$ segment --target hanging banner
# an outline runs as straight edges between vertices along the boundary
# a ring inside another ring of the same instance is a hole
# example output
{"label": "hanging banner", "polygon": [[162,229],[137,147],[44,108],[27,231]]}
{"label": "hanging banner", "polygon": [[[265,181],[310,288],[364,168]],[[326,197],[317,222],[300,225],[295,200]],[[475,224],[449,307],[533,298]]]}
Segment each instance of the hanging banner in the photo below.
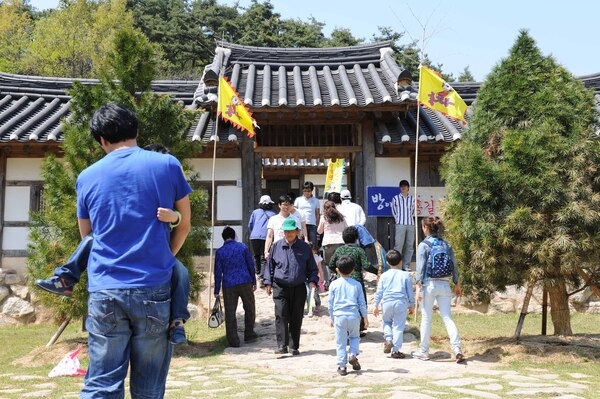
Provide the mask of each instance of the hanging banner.
{"label": "hanging banner", "polygon": [[[385,217],[392,217],[391,203],[394,196],[399,195],[399,190],[397,186],[367,186],[366,212],[368,216]],[[439,216],[440,202],[444,200],[447,195],[447,189],[444,187],[419,187],[416,200],[417,212],[417,217],[434,216]]]}
{"label": "hanging banner", "polygon": [[344,171],[344,159],[340,158],[335,160],[329,159],[325,184],[325,194],[333,192],[341,192],[341,188]]}

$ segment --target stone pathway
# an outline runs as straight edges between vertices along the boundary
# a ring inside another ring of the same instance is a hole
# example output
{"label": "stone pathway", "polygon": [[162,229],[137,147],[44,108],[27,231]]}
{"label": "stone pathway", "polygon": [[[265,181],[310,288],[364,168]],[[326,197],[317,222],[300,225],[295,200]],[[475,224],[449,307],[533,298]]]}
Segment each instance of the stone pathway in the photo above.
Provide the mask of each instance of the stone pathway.
{"label": "stone pathway", "polygon": [[[533,367],[519,373],[494,362],[487,362],[481,357],[468,358],[466,364],[456,364],[447,351],[434,352],[432,361],[422,361],[410,358],[394,360],[382,352],[381,317],[369,316],[370,327],[367,336],[361,340],[359,359],[363,370],[353,371],[348,367],[349,374],[343,378],[336,373],[334,332],[329,323],[329,317],[324,311],[312,318],[304,317],[299,356],[273,354],[276,345],[274,332],[273,301],[261,290],[256,290],[258,342],[237,348],[227,348],[222,355],[211,357],[178,357],[173,360],[167,384],[166,399],[208,398],[321,399],[331,398],[432,399],[444,398],[461,399],[473,398],[496,399],[512,398],[525,399],[532,398],[589,399],[598,397],[597,392],[590,392],[591,381],[597,386],[598,376],[587,375],[585,371],[560,375],[550,374],[548,370]],[[12,385],[0,384],[0,399],[57,397],[64,398],[78,398],[79,390],[65,391],[59,380],[31,375],[5,375],[0,377],[30,382],[27,389],[14,389]],[[416,348],[416,337],[410,333],[405,333],[403,351],[406,355]],[[367,291],[370,300],[376,284],[368,275]],[[238,316],[238,325],[243,326],[241,310]],[[321,298],[326,305],[327,295]]]}
{"label": "stone pathway", "polygon": [[[497,364],[471,359],[464,364],[456,364],[449,352],[438,351],[432,355],[433,361],[423,361],[411,358],[393,359],[382,351],[383,337],[379,318],[369,315],[369,332],[360,345],[361,352],[359,359],[363,370],[353,372],[349,366],[349,376],[342,377],[337,374],[334,333],[326,309],[311,318],[304,317],[300,346],[301,356],[276,355],[272,352],[276,347],[272,298],[266,296],[263,290],[256,290],[258,342],[237,348],[227,348],[213,369],[199,369],[191,362],[178,368],[172,368],[168,382],[169,398],[177,398],[177,385],[200,382],[202,395],[210,397],[313,398],[423,398],[487,398],[491,399],[513,397],[522,399],[531,397],[540,398],[547,397],[569,399],[595,397],[588,390],[587,381],[596,377],[583,374],[572,374],[567,377],[549,374],[546,370],[533,368],[522,374],[508,370],[499,370]],[[416,337],[410,333],[405,333],[402,351],[407,354],[416,349]],[[367,275],[367,287],[369,303],[375,288],[375,280]],[[243,326],[241,311],[238,315],[238,325]],[[222,376],[223,385],[213,377]],[[322,303],[326,304],[327,296],[322,296]]]}

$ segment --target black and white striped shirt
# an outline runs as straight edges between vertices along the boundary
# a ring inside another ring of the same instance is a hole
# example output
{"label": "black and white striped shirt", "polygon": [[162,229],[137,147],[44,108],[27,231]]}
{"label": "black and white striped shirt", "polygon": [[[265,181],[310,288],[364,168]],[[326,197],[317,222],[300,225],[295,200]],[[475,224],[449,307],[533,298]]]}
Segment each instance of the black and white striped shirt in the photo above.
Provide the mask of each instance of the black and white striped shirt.
{"label": "black and white striped shirt", "polygon": [[391,204],[392,212],[396,224],[409,225],[414,225],[415,223],[414,219],[415,201],[413,196],[409,194],[405,197],[401,194],[397,194],[393,199]]}

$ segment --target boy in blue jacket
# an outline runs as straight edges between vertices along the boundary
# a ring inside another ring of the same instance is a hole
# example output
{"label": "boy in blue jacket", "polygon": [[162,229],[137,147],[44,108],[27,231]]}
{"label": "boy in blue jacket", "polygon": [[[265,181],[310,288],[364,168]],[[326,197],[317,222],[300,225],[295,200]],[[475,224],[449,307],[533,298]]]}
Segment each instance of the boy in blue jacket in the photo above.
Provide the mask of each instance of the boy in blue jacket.
{"label": "boy in blue jacket", "polygon": [[379,304],[382,303],[382,312],[383,332],[385,341],[383,353],[391,353],[391,357],[397,359],[401,359],[406,356],[400,351],[403,341],[404,328],[408,313],[411,312],[415,304],[411,278],[409,272],[403,271],[401,263],[402,257],[397,250],[391,249],[386,255],[386,261],[390,265],[390,269],[383,273],[380,277],[374,299],[374,304],[373,315],[379,316]]}
{"label": "boy in blue jacket", "polygon": [[[360,333],[360,320],[364,320],[365,328],[368,328],[367,309],[365,298],[363,292],[362,285],[351,277],[355,264],[354,260],[351,256],[343,255],[337,260],[336,265],[337,272],[341,277],[332,282],[329,289],[329,311],[331,319],[331,326],[335,328],[338,367],[337,372],[342,376],[347,375],[346,363],[352,365],[353,370],[360,370],[361,367],[357,357],[359,353]],[[347,345],[349,341],[349,351],[350,355],[348,358]]]}

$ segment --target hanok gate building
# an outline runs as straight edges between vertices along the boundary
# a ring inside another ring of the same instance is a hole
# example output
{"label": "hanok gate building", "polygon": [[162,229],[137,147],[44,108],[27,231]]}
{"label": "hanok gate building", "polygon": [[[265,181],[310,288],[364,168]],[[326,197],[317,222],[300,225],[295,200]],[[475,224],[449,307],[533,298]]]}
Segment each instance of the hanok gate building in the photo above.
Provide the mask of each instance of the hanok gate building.
{"label": "hanok gate building", "polygon": [[[156,81],[151,88],[155,93],[169,94],[189,108],[202,110],[189,132],[188,140],[200,140],[206,144],[204,150],[190,161],[215,200],[215,248],[220,246],[220,229],[226,225],[233,226],[244,240],[248,218],[261,194],[270,194],[273,199],[288,192],[299,192],[304,181],[312,181],[317,187],[317,196],[322,199],[328,160],[344,158],[346,165],[343,185],[352,192],[353,201],[363,206],[368,216],[367,227],[387,249],[393,245],[393,221],[382,197],[397,193],[399,179],[406,179],[415,187],[415,151],[418,143],[417,182],[421,213],[435,215],[440,200],[446,193],[439,175],[439,160],[452,141],[460,139],[465,127],[434,111],[421,107],[417,132],[416,85],[409,74],[394,60],[390,41],[352,47],[308,49],[259,48],[223,43],[218,45],[213,63],[207,67],[201,81]],[[73,83],[73,79],[23,76],[0,73],[0,248],[2,268],[24,271],[28,240],[29,212],[39,208],[43,202],[42,159],[48,153],[61,154],[60,145],[64,133],[63,124],[71,115],[69,90]],[[217,79],[224,75],[235,88],[260,127],[253,139],[216,117]],[[453,85],[468,105],[474,100],[479,83],[464,83]],[[600,75],[583,78],[585,84],[599,89]],[[213,191],[213,153],[216,153]],[[83,84],[96,84],[95,80],[83,80]]]}

